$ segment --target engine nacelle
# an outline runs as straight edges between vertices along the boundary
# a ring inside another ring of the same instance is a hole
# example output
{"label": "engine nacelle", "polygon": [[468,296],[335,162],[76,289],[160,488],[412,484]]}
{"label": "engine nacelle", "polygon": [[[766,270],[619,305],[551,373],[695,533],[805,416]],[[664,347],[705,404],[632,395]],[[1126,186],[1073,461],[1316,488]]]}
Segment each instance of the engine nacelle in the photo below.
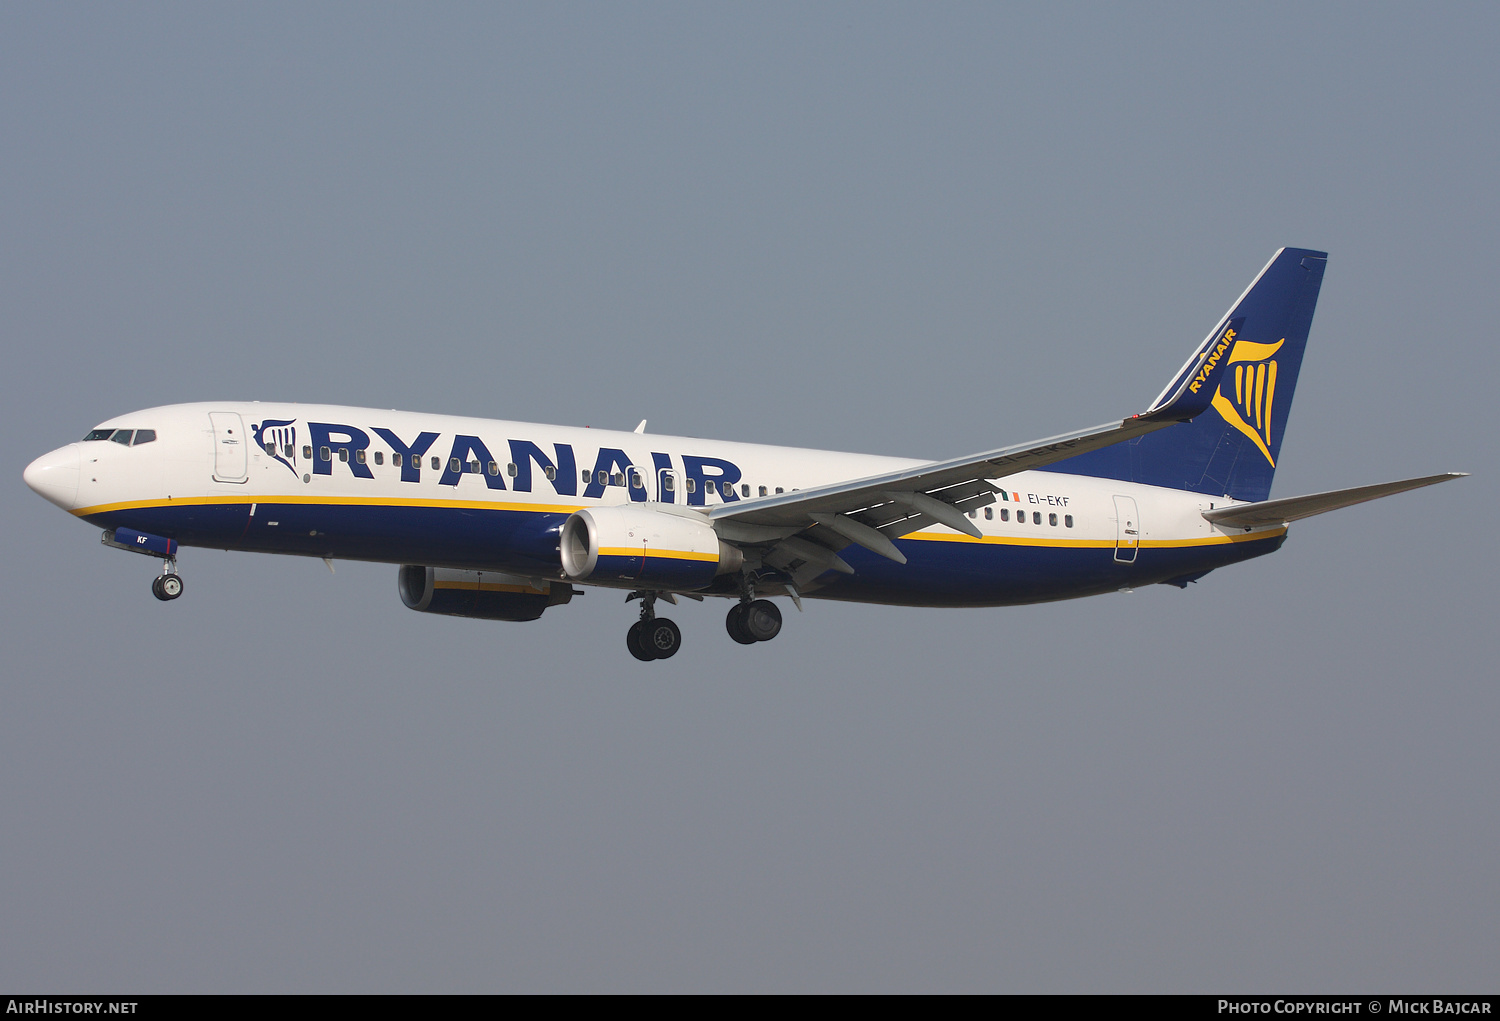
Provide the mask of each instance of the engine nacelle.
{"label": "engine nacelle", "polygon": [[717,575],[738,570],[743,563],[741,551],[722,542],[709,522],[697,514],[684,516],[645,505],[633,504],[580,510],[572,514],[563,525],[560,552],[564,573],[570,580],[602,585],[686,591],[707,587]]}
{"label": "engine nacelle", "polygon": [[496,572],[466,571],[404,564],[398,573],[398,589],[404,605],[413,610],[464,617],[497,620],[524,621],[538,619],[547,607],[568,603],[575,592],[570,585],[533,580]]}

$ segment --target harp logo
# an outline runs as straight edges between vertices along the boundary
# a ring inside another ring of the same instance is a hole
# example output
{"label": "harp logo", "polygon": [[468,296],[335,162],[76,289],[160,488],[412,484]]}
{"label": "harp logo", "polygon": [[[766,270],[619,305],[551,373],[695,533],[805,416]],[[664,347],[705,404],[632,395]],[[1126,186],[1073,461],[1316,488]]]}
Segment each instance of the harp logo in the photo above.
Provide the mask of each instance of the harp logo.
{"label": "harp logo", "polygon": [[[1229,353],[1226,370],[1211,404],[1224,420],[1251,440],[1274,469],[1275,463],[1269,449],[1272,439],[1272,419],[1277,378],[1276,354],[1285,342],[1283,338],[1272,345],[1237,340]],[[1232,330],[1225,339],[1234,336]]]}
{"label": "harp logo", "polygon": [[274,459],[287,467],[295,476],[299,474],[296,465],[296,453],[297,432],[294,420],[268,420],[258,424],[252,423],[254,442]]}

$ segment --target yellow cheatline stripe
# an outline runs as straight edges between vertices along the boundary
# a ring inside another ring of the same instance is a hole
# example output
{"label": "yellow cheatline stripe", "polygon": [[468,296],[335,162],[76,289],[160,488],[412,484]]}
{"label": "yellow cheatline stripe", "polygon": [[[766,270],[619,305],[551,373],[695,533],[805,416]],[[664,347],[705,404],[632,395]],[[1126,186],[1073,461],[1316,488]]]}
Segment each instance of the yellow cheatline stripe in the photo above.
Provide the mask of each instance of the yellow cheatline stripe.
{"label": "yellow cheatline stripe", "polygon": [[528,586],[487,583],[476,584],[463,582],[444,581],[434,583],[434,590],[453,590],[519,593],[537,595],[547,595],[548,593]]}
{"label": "yellow cheatline stripe", "polygon": [[[1114,548],[1120,544],[1108,539],[1057,539],[1016,536],[987,536],[976,538],[958,533],[913,532],[901,537],[905,540],[1063,548]],[[1274,537],[1285,534],[1287,529],[1282,527],[1262,532],[1222,535],[1173,540],[1142,540],[1131,545],[1148,548],[1175,548],[1236,543]]]}
{"label": "yellow cheatline stripe", "polygon": [[586,504],[553,504],[488,501],[435,501],[430,499],[412,498],[357,497],[285,495],[267,496],[246,494],[242,496],[213,496],[178,499],[130,501],[75,509],[70,512],[80,517],[123,510],[154,508],[239,505],[305,505],[350,506],[413,507],[431,509],[469,509],[526,511],[542,513],[570,513],[585,508]]}
{"label": "yellow cheatline stripe", "polygon": [[601,548],[597,551],[602,556],[641,557],[717,562],[719,558],[717,552],[707,553],[671,550],[647,547]]}

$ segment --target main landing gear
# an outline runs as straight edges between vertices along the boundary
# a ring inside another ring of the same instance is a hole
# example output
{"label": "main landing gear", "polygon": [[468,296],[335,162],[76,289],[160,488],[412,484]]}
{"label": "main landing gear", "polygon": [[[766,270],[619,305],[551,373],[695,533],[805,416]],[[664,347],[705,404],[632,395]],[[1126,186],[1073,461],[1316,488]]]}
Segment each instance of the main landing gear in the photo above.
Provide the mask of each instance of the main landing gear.
{"label": "main landing gear", "polygon": [[631,594],[628,598],[639,598],[641,602],[640,619],[627,632],[627,648],[636,659],[646,661],[669,658],[677,652],[681,645],[681,631],[671,619],[655,617],[654,604],[657,596],[656,592],[640,592]]}
{"label": "main landing gear", "polygon": [[163,601],[169,601],[177,599],[182,593],[184,585],[181,576],[176,573],[175,560],[165,560],[163,567],[164,573],[152,581],[151,590],[156,598]]}
{"label": "main landing gear", "polygon": [[770,640],[778,635],[782,626],[782,617],[778,607],[767,599],[755,599],[740,603],[731,608],[726,617],[726,629],[733,640],[740,644],[747,645]]}
{"label": "main landing gear", "polygon": [[[681,646],[681,632],[675,621],[655,616],[654,605],[660,593],[653,591],[634,591],[627,596],[627,601],[641,600],[640,619],[628,629],[626,638],[627,648],[635,659],[645,661],[671,658]],[[747,580],[742,588],[741,601],[730,609],[726,618],[726,629],[736,643],[748,645],[771,640],[778,635],[782,627],[782,615],[777,605],[769,600],[753,598],[751,582]],[[675,603],[674,597],[669,594],[664,597]]]}

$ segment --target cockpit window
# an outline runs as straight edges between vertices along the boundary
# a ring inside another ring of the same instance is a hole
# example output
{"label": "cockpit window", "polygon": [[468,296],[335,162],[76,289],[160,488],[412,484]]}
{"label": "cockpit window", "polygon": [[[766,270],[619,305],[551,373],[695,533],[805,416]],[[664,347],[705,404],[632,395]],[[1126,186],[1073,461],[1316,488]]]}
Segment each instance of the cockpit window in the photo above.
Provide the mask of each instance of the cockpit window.
{"label": "cockpit window", "polygon": [[149,429],[136,430],[133,445],[139,445],[151,442],[156,439],[156,434],[155,430]]}
{"label": "cockpit window", "polygon": [[133,431],[126,429],[120,429],[115,431],[111,438],[113,441],[122,445],[129,446],[133,435]]}
{"label": "cockpit window", "polygon": [[84,442],[108,440],[116,430],[111,429],[93,429],[84,438]]}

